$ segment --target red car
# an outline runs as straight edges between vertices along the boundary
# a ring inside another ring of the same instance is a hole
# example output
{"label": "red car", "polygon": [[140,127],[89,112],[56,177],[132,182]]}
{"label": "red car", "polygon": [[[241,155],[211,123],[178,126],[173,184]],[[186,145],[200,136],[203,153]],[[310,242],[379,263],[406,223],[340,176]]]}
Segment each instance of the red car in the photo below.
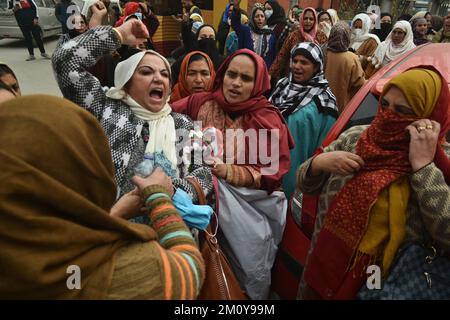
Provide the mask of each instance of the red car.
{"label": "red car", "polygon": [[[410,68],[417,66],[432,66],[439,70],[446,80],[450,88],[450,43],[440,44],[429,43],[417,47],[403,55],[381,69],[369,79],[348,104],[324,140],[317,153],[337,138],[342,132],[355,125],[369,124],[373,119],[377,111],[379,96],[385,83],[395,76]],[[272,270],[272,290],[282,299],[296,299],[298,286],[310,245],[310,240],[313,232],[317,208],[318,196],[299,195],[292,200],[282,241]]]}

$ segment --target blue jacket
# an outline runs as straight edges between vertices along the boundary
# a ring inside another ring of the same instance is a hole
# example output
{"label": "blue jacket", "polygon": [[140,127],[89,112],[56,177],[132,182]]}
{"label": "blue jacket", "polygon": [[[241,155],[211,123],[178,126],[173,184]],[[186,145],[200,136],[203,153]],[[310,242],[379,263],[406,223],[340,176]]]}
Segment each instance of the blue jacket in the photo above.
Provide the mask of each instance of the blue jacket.
{"label": "blue jacket", "polygon": [[67,21],[67,20],[72,14],[71,10],[70,9],[68,14],[68,8],[71,6],[75,6],[77,5],[70,0],[67,1],[62,1],[55,6],[55,15],[59,22],[61,23],[64,34],[68,32]]}
{"label": "blue jacket", "polygon": [[231,18],[231,25],[238,37],[239,50],[240,49],[246,48],[255,52],[260,55],[266,63],[268,70],[275,59],[276,55],[276,45],[277,41],[276,37],[272,31],[267,45],[268,49],[265,54],[257,52],[254,44],[253,36],[260,36],[252,33],[253,32],[249,26],[241,24],[240,18],[240,14],[233,10]]}

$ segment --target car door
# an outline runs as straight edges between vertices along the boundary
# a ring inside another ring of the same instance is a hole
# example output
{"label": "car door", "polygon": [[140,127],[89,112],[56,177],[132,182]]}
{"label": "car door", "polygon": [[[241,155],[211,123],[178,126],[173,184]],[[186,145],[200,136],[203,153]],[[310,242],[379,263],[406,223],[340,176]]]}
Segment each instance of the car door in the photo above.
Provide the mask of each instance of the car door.
{"label": "car door", "polygon": [[60,24],[55,15],[55,4],[56,4],[54,0],[43,0],[45,4],[46,15],[47,15],[49,29],[51,29],[60,28]]}
{"label": "car door", "polygon": [[46,3],[42,0],[33,0],[38,8],[39,19],[40,25],[43,31],[45,32],[50,30],[55,27],[52,21],[52,18],[55,18],[54,13],[54,8],[50,8],[46,6]]}
{"label": "car door", "polygon": [[47,19],[48,14],[44,3],[43,0],[33,0],[37,8],[37,11],[39,19],[39,23],[43,31],[44,31],[49,28],[47,26],[48,22],[48,17]]}

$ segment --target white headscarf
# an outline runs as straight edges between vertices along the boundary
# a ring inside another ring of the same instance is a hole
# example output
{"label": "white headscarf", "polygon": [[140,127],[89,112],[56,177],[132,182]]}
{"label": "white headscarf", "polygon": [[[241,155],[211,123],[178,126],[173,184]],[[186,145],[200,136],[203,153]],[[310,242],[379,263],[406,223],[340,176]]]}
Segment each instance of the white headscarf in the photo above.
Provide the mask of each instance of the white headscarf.
{"label": "white headscarf", "polygon": [[[370,60],[373,65],[377,68],[386,65],[393,60],[404,53],[416,47],[413,40],[413,34],[411,24],[407,21],[400,20],[393,26],[392,30],[386,38],[378,47],[373,56]],[[395,45],[392,41],[392,32],[396,29],[400,29],[406,33],[403,41],[399,45]]]}
{"label": "white headscarf", "polygon": [[371,31],[375,28],[377,19],[378,19],[378,15],[372,12],[367,12],[368,15],[371,20],[371,22],[370,31]]}
{"label": "white headscarf", "polygon": [[332,24],[334,25],[340,20],[338,16],[337,11],[334,9],[327,9],[326,11],[329,13],[332,19]]}
{"label": "white headscarf", "polygon": [[166,157],[171,163],[174,170],[177,168],[177,160],[175,144],[176,140],[176,133],[174,120],[170,115],[172,110],[167,101],[162,109],[156,113],[149,111],[137,103],[132,97],[127,94],[123,88],[132,77],[139,63],[146,54],[152,54],[157,56],[162,59],[171,77],[171,70],[169,62],[160,54],[152,50],[147,50],[135,54],[118,64],[115,69],[114,82],[115,86],[107,91],[106,96],[112,99],[120,100],[129,106],[132,112],[140,119],[147,121],[149,128],[149,140],[146,147],[145,153],[163,152]]}
{"label": "white headscarf", "polygon": [[415,13],[410,20],[410,22],[415,19],[418,18],[425,18],[425,15],[429,12],[425,11],[420,11],[416,13]]}
{"label": "white headscarf", "polygon": [[[359,49],[359,48],[364,42],[370,38],[372,38],[376,40],[378,45],[379,43],[380,45],[380,41],[378,37],[374,34],[369,33],[370,28],[372,24],[372,20],[371,19],[367,14],[363,13],[359,14],[358,14],[353,18],[352,23],[352,32],[351,36],[350,47],[354,49],[355,51]],[[354,31],[359,29],[353,29],[353,25],[357,19],[362,21],[362,28],[359,35]]]}

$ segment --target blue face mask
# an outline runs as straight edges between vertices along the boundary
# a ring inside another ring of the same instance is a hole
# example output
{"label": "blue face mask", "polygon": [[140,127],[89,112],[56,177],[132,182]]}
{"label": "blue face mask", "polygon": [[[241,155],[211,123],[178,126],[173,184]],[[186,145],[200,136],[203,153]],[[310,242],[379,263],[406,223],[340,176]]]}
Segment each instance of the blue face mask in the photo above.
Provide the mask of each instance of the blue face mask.
{"label": "blue face mask", "polygon": [[273,12],[273,10],[265,10],[264,12],[266,19],[268,19],[272,16]]}
{"label": "blue face mask", "polygon": [[206,205],[195,205],[192,203],[192,199],[185,191],[181,189],[177,189],[172,199],[174,205],[178,211],[181,215],[185,223],[191,228],[196,228],[200,230],[205,230],[210,222],[211,215],[213,214],[213,210],[210,206]]}

